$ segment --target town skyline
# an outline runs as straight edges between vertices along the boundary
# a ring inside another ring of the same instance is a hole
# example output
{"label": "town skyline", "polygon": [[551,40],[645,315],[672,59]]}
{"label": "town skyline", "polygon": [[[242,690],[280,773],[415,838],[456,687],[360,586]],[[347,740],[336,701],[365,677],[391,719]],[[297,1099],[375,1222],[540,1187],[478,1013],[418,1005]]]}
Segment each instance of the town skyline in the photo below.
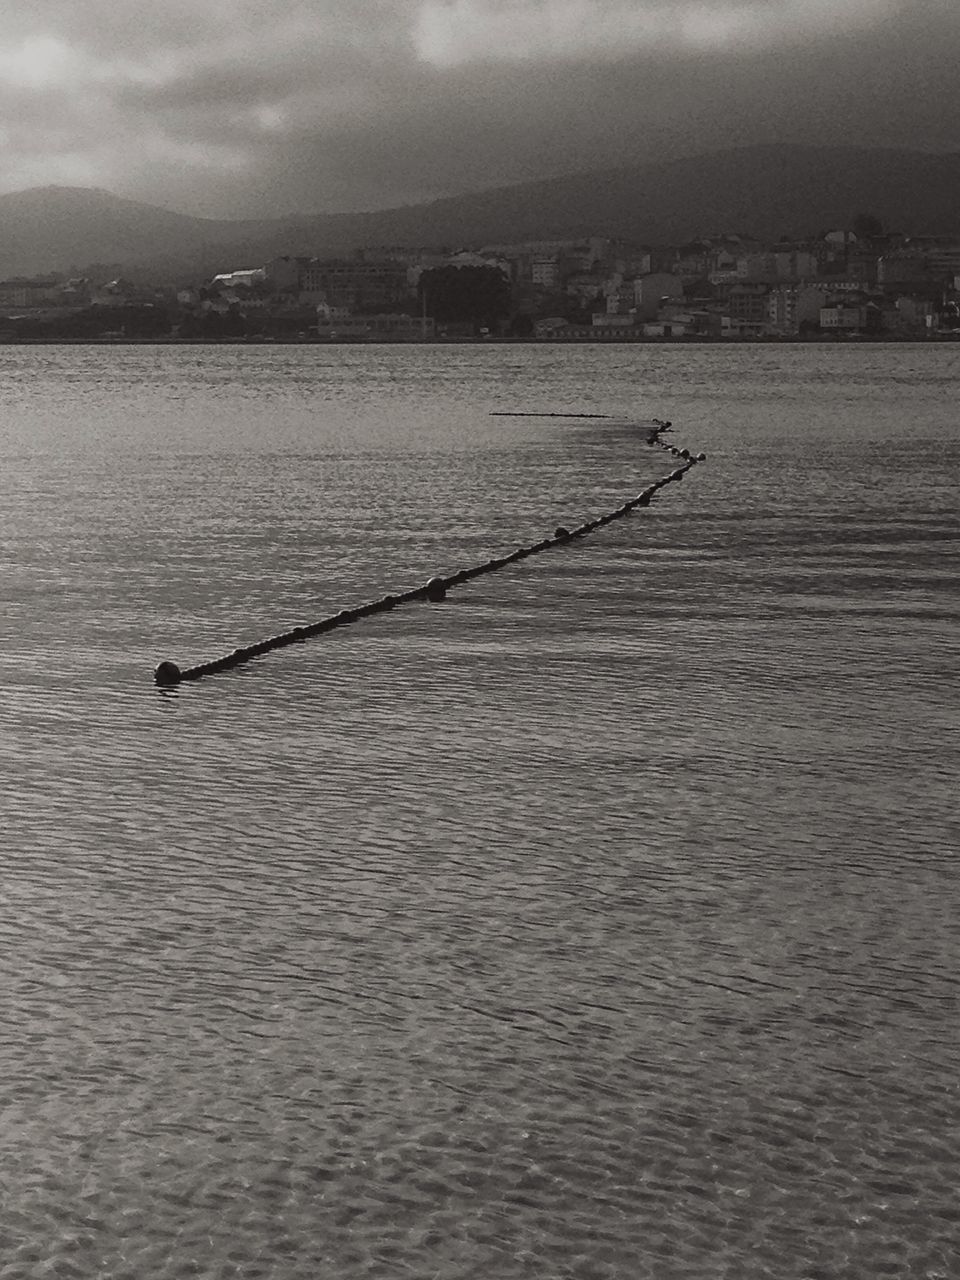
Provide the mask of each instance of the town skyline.
{"label": "town skyline", "polygon": [[280,255],[255,268],[239,267],[175,289],[103,274],[0,280],[0,341],[403,342],[486,340],[625,342],[664,340],[821,339],[847,336],[900,340],[960,338],[960,237],[914,237],[886,230],[874,214],[860,213],[850,228],[825,231],[808,240],[768,243],[734,234],[654,249],[601,236],[489,245],[472,250],[396,246],[356,251],[347,257]]}
{"label": "town skyline", "polygon": [[0,276],[77,270],[91,264],[114,264],[116,271],[150,271],[158,281],[188,278],[257,263],[277,255],[330,255],[385,245],[475,247],[492,242],[576,238],[586,234],[653,245],[679,244],[699,237],[738,234],[764,240],[809,238],[826,229],[848,225],[859,213],[870,212],[888,229],[914,235],[956,235],[960,193],[960,156],[844,148],[743,147],[655,166],[575,174],[544,182],[521,184],[414,206],[344,215],[302,215],[257,222],[202,220],[93,189],[57,187],[0,195]]}

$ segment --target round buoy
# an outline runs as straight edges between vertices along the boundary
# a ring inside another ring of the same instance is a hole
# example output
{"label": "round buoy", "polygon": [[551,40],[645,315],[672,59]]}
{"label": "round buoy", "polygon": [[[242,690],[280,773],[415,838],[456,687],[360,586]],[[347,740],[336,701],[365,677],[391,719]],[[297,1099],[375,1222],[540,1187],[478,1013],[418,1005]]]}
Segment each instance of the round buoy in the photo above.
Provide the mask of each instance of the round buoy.
{"label": "round buoy", "polygon": [[699,463],[706,460],[706,453],[701,452],[696,455],[696,459]]}
{"label": "round buoy", "polygon": [[433,577],[426,583],[425,592],[427,600],[431,602],[442,602],[446,597],[446,584],[443,578],[439,577]]}
{"label": "round buoy", "polygon": [[156,668],[154,674],[155,678],[155,682],[159,685],[167,686],[179,683],[181,678],[181,671],[178,665],[174,662],[164,660]]}
{"label": "round buoy", "polygon": [[554,536],[557,539],[568,538],[570,535],[569,530],[563,526],[559,526],[555,529]]}

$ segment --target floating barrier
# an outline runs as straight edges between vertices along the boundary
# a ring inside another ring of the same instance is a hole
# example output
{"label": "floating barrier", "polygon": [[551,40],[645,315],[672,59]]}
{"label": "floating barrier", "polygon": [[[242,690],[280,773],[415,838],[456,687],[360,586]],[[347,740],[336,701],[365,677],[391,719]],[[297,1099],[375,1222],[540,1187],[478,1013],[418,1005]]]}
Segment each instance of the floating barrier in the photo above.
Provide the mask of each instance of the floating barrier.
{"label": "floating barrier", "polygon": [[[312,623],[299,625],[248,646],[237,648],[219,658],[183,669],[174,661],[162,660],[153,671],[156,685],[167,687],[231,669],[274,650],[295,644],[366,618],[415,601],[442,603],[452,588],[526,558],[569,543],[632,513],[636,508],[648,507],[659,490],[670,483],[682,480],[686,472],[707,457],[666,443],[661,436],[671,430],[671,422],[654,419],[645,441],[684,460],[683,465],[653,482],[638,494],[613,510],[571,529],[559,525],[551,537],[445,576],[434,576],[422,585],[344,610]],[[490,416],[587,418],[611,419],[613,415],[557,413],[500,413]]]}
{"label": "floating barrier", "polygon": [[487,416],[569,418],[584,419],[612,419],[614,415],[598,413],[547,412],[535,412],[493,411]]}

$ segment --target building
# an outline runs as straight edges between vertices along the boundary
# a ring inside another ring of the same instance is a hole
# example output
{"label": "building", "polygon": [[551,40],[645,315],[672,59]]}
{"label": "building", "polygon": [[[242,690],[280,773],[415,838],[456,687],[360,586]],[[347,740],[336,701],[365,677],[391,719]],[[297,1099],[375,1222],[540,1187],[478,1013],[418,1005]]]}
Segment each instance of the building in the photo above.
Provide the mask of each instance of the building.
{"label": "building", "polygon": [[859,300],[850,299],[846,301],[827,303],[821,308],[819,321],[821,329],[826,332],[849,332],[860,331],[863,326],[863,312]]}
{"label": "building", "polygon": [[883,256],[878,260],[877,279],[880,286],[886,288],[898,285],[920,284],[929,280],[929,266],[925,255],[918,250],[900,250]]}
{"label": "building", "polygon": [[770,290],[767,284],[745,282],[730,288],[727,297],[727,310],[732,326],[743,334],[760,334],[765,332],[768,319],[768,297]]}
{"label": "building", "polygon": [[59,281],[47,279],[17,278],[0,281],[0,307],[20,310],[44,307],[61,302],[62,286]]}
{"label": "building", "polygon": [[768,330],[771,334],[785,336],[798,334],[805,326],[818,326],[820,310],[824,302],[823,289],[814,284],[783,284],[770,289],[766,301]]}
{"label": "building", "polygon": [[912,293],[902,294],[895,299],[894,306],[896,315],[893,327],[904,336],[924,337],[935,326],[934,318],[937,310],[936,303],[931,297]]}
{"label": "building", "polygon": [[400,308],[410,298],[406,266],[395,261],[369,262],[357,259],[314,259],[301,268],[299,275],[299,298],[302,302],[346,308],[350,313],[389,312]]}
{"label": "building", "polygon": [[634,312],[636,307],[636,301],[634,281],[624,279],[620,273],[616,273],[604,282],[602,287],[605,300],[606,310],[609,315],[626,315]]}
{"label": "building", "polygon": [[659,319],[645,322],[641,325],[643,337],[652,339],[665,338],[674,338],[696,334],[701,332],[697,317],[693,313],[676,310],[671,312]]}
{"label": "building", "polygon": [[563,317],[554,316],[542,318],[533,323],[533,334],[536,339],[543,340],[559,337],[563,335],[563,331],[569,328],[569,322]]}
{"label": "building", "polygon": [[531,280],[534,286],[551,292],[559,289],[561,280],[561,272],[559,259],[554,256],[537,256],[531,260]]}
{"label": "building", "polygon": [[643,336],[642,328],[635,315],[619,315],[607,313],[595,313],[590,326],[571,326],[567,332],[571,337],[575,334],[585,335],[593,340],[618,341],[634,341],[641,340]]}
{"label": "building", "polygon": [[930,274],[937,280],[952,280],[954,276],[960,272],[960,241],[939,239],[927,246],[926,257]]}
{"label": "building", "polygon": [[91,301],[93,305],[105,307],[126,307],[152,306],[165,300],[162,291],[150,286],[142,286],[121,277],[100,286],[91,293]]}
{"label": "building", "polygon": [[824,332],[840,334],[845,333],[878,333],[882,331],[884,323],[883,308],[879,302],[864,295],[856,296],[851,295],[826,304],[820,309],[820,327]]}
{"label": "building", "polygon": [[595,313],[592,317],[592,328],[597,329],[604,329],[609,331],[627,329],[632,330],[636,328],[636,315],[632,313],[628,314],[622,314],[608,311]]}
{"label": "building", "polygon": [[356,315],[343,308],[322,303],[317,306],[317,333],[320,338],[328,340],[383,342],[412,342],[432,340],[436,335],[436,326],[432,318],[400,313],[391,313]]}
{"label": "building", "polygon": [[602,276],[596,273],[578,272],[567,278],[564,288],[564,295],[582,305],[591,305],[596,302],[603,292],[604,280]]}
{"label": "building", "polygon": [[436,337],[436,328],[434,318],[400,313],[373,315],[366,317],[370,327],[370,339],[374,341],[408,342],[429,341]]}
{"label": "building", "polygon": [[794,282],[815,277],[819,271],[817,257],[811,252],[790,247],[778,248],[768,251],[742,255],[736,262],[736,274],[740,281],[773,283],[780,282]]}
{"label": "building", "polygon": [[713,249],[707,242],[694,241],[675,250],[671,264],[671,274],[686,278],[708,277],[712,267],[713,255]]}
{"label": "building", "polygon": [[266,278],[266,268],[245,268],[215,275],[210,282],[211,286],[225,289],[248,288],[262,284]]}

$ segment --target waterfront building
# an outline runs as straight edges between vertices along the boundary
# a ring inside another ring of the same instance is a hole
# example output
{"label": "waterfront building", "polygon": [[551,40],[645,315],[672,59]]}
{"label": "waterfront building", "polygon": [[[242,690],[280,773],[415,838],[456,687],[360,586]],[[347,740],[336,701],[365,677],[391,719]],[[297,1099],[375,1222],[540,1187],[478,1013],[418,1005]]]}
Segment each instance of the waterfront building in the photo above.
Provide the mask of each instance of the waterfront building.
{"label": "waterfront building", "polygon": [[301,269],[299,279],[299,300],[308,303],[326,303],[331,306],[347,308],[351,313],[389,311],[401,307],[410,298],[406,267],[395,261],[365,261],[361,259],[313,259]]}
{"label": "waterfront building", "polygon": [[884,310],[879,300],[861,294],[860,296],[850,295],[825,304],[820,311],[820,327],[824,332],[843,333],[880,333],[883,328]]}
{"label": "waterfront building", "polygon": [[729,291],[727,297],[727,309],[732,325],[743,333],[754,332],[759,335],[765,331],[768,318],[768,296],[770,291],[767,284],[745,282],[734,286]]}
{"label": "waterfront building", "polygon": [[784,284],[772,288],[766,298],[766,320],[770,334],[786,336],[798,334],[806,325],[818,325],[820,309],[824,301],[824,290],[816,284]]}
{"label": "waterfront building", "polygon": [[432,340],[436,335],[436,326],[432,318],[399,313],[360,315],[351,314],[344,309],[322,305],[317,308],[317,334],[320,340],[378,342],[412,342]]}

